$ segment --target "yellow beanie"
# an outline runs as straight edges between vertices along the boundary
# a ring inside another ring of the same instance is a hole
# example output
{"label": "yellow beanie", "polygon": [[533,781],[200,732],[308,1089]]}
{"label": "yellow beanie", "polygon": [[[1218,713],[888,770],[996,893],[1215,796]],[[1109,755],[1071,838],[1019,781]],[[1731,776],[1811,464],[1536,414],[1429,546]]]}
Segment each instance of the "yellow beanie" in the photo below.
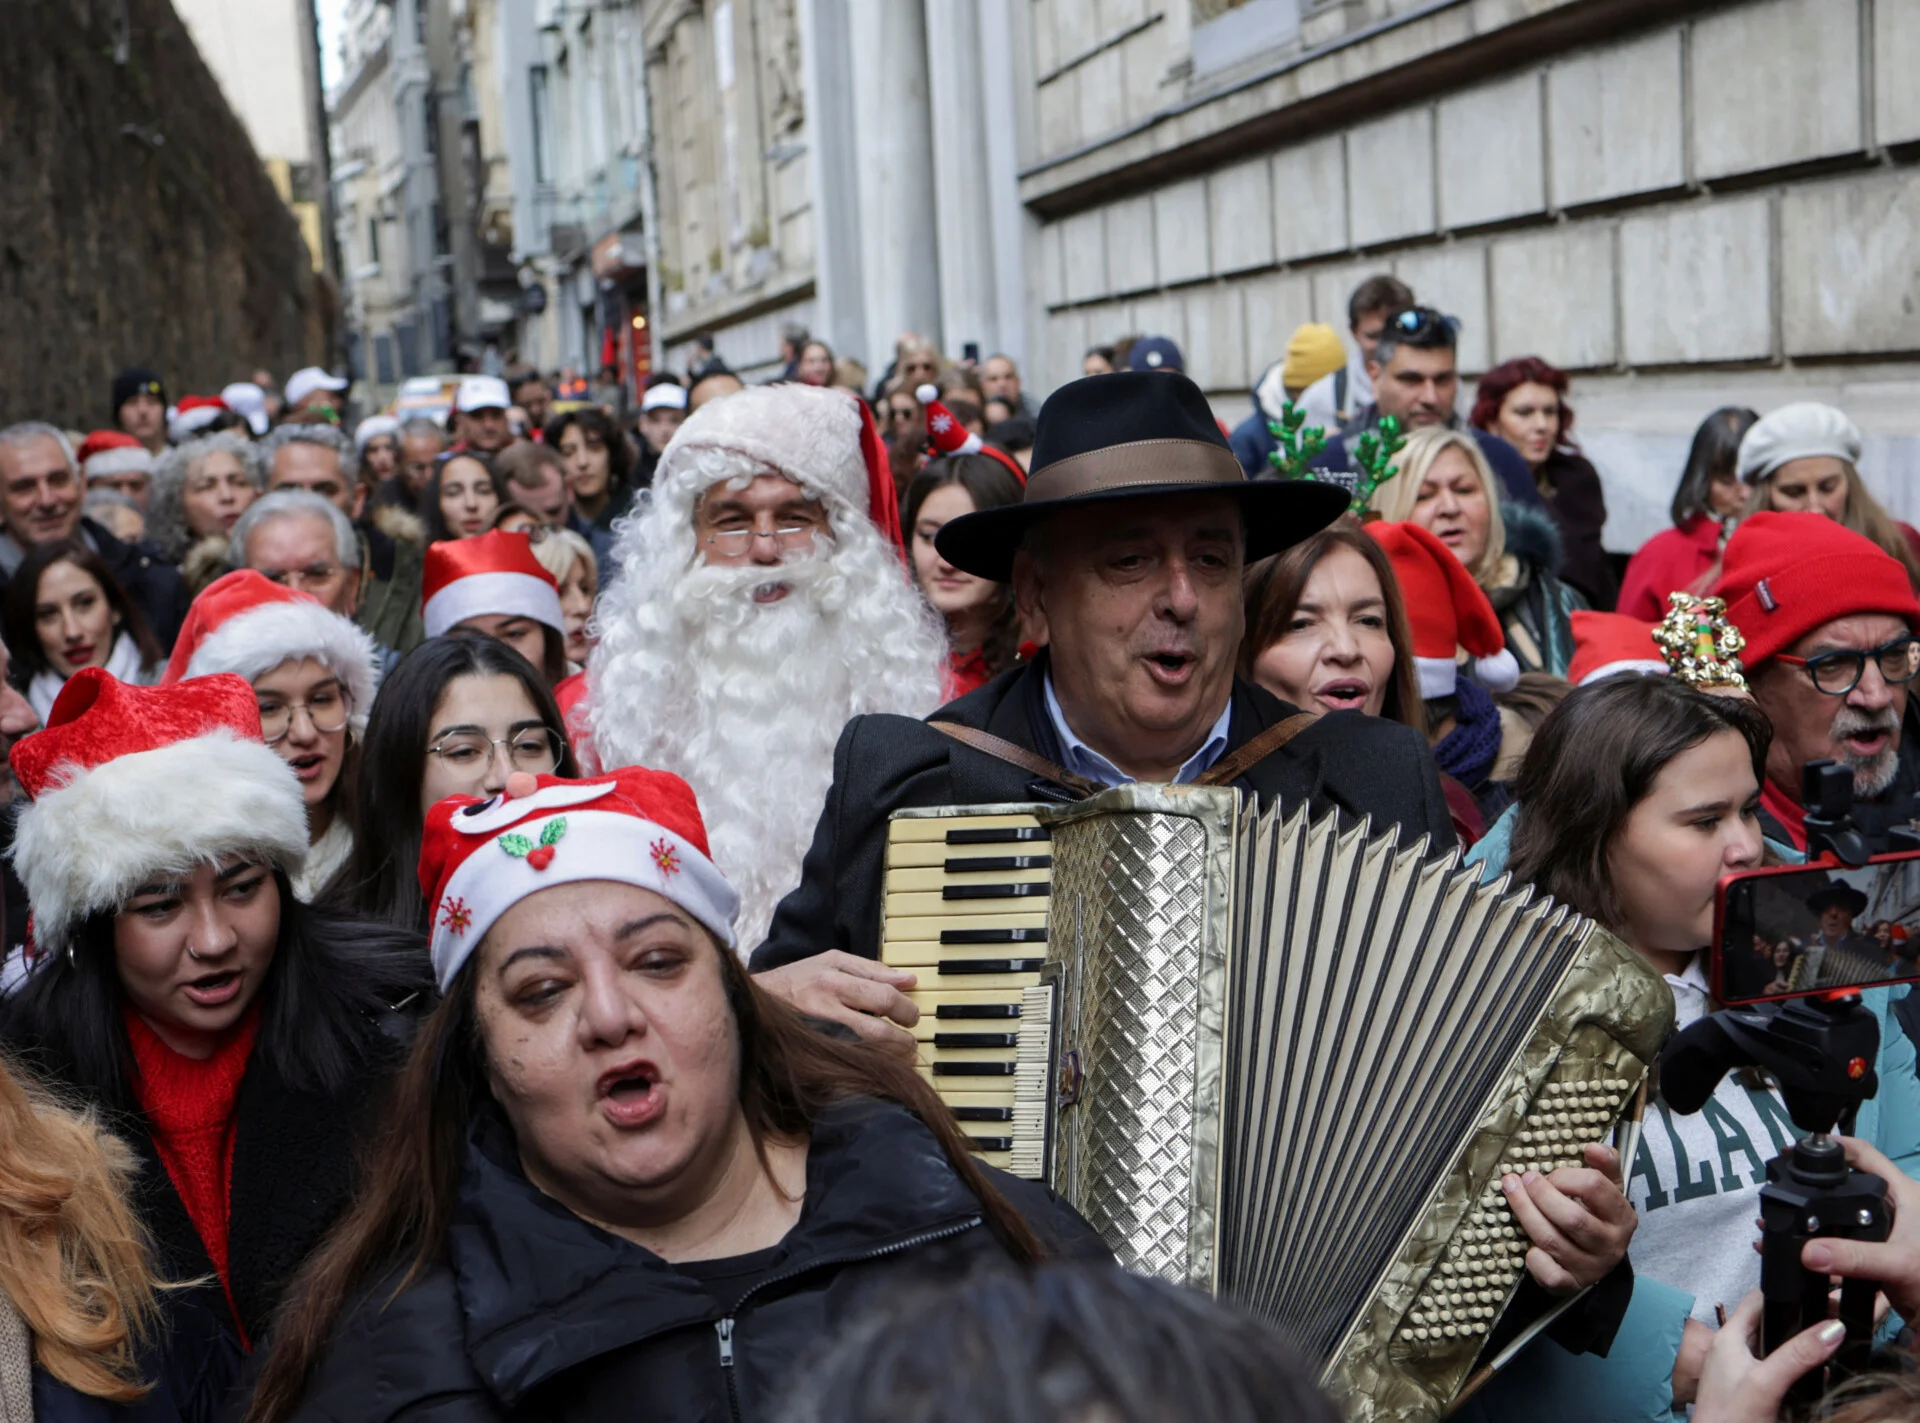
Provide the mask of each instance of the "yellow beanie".
{"label": "yellow beanie", "polygon": [[1283,385],[1289,389],[1301,389],[1344,366],[1347,361],[1347,354],[1338,334],[1332,326],[1318,323],[1307,323],[1297,328],[1288,341],[1282,372]]}

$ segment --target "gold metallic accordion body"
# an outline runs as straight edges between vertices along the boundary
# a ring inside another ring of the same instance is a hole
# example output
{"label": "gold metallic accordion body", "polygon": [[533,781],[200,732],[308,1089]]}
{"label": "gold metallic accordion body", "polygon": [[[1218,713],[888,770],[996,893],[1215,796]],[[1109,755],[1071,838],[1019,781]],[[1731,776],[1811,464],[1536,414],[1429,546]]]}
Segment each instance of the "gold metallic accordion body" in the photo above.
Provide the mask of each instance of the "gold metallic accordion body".
{"label": "gold metallic accordion body", "polygon": [[1543,897],[1481,881],[1475,869],[1333,816],[1257,812],[1231,789],[1134,785],[1069,805],[900,811],[891,824],[882,959],[917,972],[922,1066],[987,1160],[1049,1183],[1099,1230],[1125,1266],[1217,1292],[1283,1328],[1319,1360],[1352,1419],[1437,1419],[1457,1397],[1524,1271],[1525,1241],[1498,1188],[1502,1173],[1578,1163],[1582,1144],[1606,1138],[1627,1111],[1674,1018],[1668,986],[1611,935]]}

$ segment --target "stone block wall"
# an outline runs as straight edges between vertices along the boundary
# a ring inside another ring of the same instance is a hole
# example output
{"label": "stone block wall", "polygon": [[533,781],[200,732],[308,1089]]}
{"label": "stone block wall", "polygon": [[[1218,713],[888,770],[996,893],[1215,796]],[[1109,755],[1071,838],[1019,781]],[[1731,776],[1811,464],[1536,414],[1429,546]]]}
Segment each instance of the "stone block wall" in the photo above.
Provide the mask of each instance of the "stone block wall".
{"label": "stone block wall", "polygon": [[[1632,8],[1605,0],[1536,0],[1536,4],[1428,6],[1323,50],[1307,50],[1208,96],[1190,81],[1178,104],[1134,112],[1105,143],[1088,128],[1050,132],[1047,91],[1072,76],[1084,95],[1089,61],[1052,77],[1038,64],[1039,159],[1022,174],[1022,194],[1040,221],[1044,387],[1078,373],[1082,349],[1134,331],[1172,335],[1229,421],[1249,410],[1245,393],[1303,319],[1345,327],[1346,295],[1363,275],[1393,270],[1427,303],[1460,316],[1465,371],[1531,353],[1580,374],[1593,389],[1653,388],[1693,372],[1706,402],[1769,405],[1834,382],[1824,364],[1878,362],[1920,398],[1920,97],[1909,76],[1920,66],[1920,6],[1876,0],[1745,0]],[[1640,429],[1630,403],[1608,397],[1615,428],[1601,435],[1640,504],[1658,510],[1672,483],[1670,412]],[[1178,74],[1167,47],[1191,20],[1188,0],[1157,0],[1160,17],[1128,35],[1105,2],[1034,0],[1037,46],[1044,18],[1060,33],[1070,11],[1099,15],[1106,54],[1154,44],[1163,74]],[[1920,513],[1907,471],[1920,465],[1920,416],[1873,404],[1887,466],[1865,472],[1897,508]],[[1615,541],[1630,548],[1658,526],[1627,520]]]}
{"label": "stone block wall", "polygon": [[36,417],[87,428],[106,422],[110,378],[123,365],[148,364],[167,382],[170,395],[213,391],[263,365],[280,377],[329,353],[336,303],[315,277],[302,235],[168,0],[16,0],[8,5],[0,62],[0,378],[0,424]]}

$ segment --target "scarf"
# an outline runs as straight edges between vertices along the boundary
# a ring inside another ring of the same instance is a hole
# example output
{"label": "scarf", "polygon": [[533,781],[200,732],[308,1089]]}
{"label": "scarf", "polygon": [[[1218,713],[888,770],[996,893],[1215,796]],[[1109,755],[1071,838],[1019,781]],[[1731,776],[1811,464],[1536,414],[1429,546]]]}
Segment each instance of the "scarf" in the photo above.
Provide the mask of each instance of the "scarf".
{"label": "scarf", "polygon": [[1486,783],[1499,752],[1502,730],[1498,711],[1489,692],[1463,676],[1458,680],[1455,691],[1456,727],[1433,748],[1440,769],[1475,791]]}
{"label": "scarf", "polygon": [[[139,649],[130,636],[123,631],[116,634],[105,669],[119,681],[132,685],[146,685],[150,683],[149,671],[142,665]],[[54,702],[67,679],[50,669],[34,675],[27,690],[27,698],[44,726],[48,721]]]}

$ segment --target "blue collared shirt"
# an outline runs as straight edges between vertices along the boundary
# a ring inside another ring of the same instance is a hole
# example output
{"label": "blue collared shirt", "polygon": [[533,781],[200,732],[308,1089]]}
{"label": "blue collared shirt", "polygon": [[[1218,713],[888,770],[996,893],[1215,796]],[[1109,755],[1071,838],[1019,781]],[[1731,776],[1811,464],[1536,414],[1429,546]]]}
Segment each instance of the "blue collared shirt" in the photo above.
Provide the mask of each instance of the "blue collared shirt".
{"label": "blue collared shirt", "polygon": [[[1124,773],[1099,752],[1086,745],[1069,727],[1060,704],[1049,671],[1044,680],[1044,697],[1047,713],[1063,748],[1062,763],[1066,770],[1106,787],[1132,783],[1135,778]],[[1231,698],[1214,724],[1202,745],[1180,768],[1174,778],[1175,783],[1191,782],[1211,767],[1224,753],[1228,747]]]}

